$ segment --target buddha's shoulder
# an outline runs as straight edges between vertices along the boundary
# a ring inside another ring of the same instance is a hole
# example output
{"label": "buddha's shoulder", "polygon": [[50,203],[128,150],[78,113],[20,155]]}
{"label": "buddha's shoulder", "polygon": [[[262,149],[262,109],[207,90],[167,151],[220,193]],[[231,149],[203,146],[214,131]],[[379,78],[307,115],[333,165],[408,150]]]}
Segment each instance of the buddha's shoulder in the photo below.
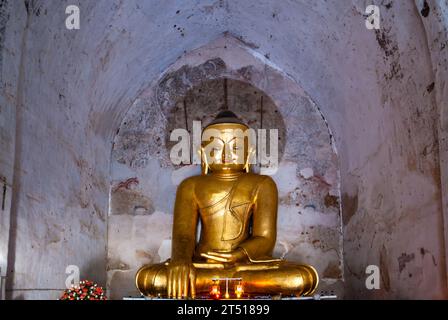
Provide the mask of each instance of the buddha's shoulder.
{"label": "buddha's shoulder", "polygon": [[199,175],[195,176],[193,176],[186,178],[179,184],[178,188],[182,189],[183,188],[192,188],[202,180],[203,176]]}
{"label": "buddha's shoulder", "polygon": [[275,183],[271,176],[258,174],[254,173],[246,173],[242,178],[253,182],[259,184],[271,184],[275,185]]}

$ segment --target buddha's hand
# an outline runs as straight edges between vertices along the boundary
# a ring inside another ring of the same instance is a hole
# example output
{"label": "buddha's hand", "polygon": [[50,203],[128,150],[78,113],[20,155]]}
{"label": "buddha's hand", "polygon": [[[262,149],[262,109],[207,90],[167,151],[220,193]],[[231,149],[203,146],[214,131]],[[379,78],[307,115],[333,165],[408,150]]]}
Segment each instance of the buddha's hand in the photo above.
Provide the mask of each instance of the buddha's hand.
{"label": "buddha's hand", "polygon": [[188,262],[171,262],[167,267],[167,276],[168,274],[167,289],[168,297],[178,299],[185,299],[189,297],[194,298],[196,294],[195,285],[196,275],[195,268],[192,263]]}
{"label": "buddha's hand", "polygon": [[235,263],[244,260],[248,259],[244,250],[240,248],[238,248],[234,250],[229,252],[219,252],[211,251],[206,253],[202,253],[201,255],[206,258],[213,260],[217,262],[228,263]]}

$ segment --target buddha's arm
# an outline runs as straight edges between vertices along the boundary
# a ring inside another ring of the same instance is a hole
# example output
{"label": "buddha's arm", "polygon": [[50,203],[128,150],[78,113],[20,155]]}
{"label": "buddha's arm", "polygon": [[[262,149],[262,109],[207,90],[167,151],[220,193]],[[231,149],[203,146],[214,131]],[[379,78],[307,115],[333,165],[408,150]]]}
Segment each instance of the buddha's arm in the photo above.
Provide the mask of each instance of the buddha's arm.
{"label": "buddha's arm", "polygon": [[178,298],[195,297],[195,282],[196,274],[195,269],[192,263],[192,259],[196,242],[196,230],[198,215],[197,203],[194,194],[194,181],[188,179],[183,181],[177,190],[174,212],[174,216],[172,240],[172,252],[171,261],[167,268],[167,291],[168,297]]}
{"label": "buddha's arm", "polygon": [[194,193],[194,183],[190,178],[182,182],[177,189],[174,213],[174,217],[172,239],[172,261],[191,262],[196,243],[196,231],[198,215],[198,209]]}
{"label": "buddha's arm", "polygon": [[253,217],[252,236],[239,245],[251,259],[257,260],[255,259],[270,257],[274,248],[276,240],[277,217],[278,199],[278,191],[275,183],[270,177],[266,177],[260,184],[256,197],[253,209]]}

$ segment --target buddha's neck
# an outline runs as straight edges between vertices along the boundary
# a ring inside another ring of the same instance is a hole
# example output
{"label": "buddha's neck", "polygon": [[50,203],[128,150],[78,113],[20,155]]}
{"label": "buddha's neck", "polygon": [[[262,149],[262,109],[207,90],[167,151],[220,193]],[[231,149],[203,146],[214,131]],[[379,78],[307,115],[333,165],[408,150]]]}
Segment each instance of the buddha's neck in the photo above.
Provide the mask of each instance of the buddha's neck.
{"label": "buddha's neck", "polygon": [[210,173],[214,176],[219,179],[226,180],[235,180],[245,172],[241,171],[218,171],[216,172],[215,172]]}

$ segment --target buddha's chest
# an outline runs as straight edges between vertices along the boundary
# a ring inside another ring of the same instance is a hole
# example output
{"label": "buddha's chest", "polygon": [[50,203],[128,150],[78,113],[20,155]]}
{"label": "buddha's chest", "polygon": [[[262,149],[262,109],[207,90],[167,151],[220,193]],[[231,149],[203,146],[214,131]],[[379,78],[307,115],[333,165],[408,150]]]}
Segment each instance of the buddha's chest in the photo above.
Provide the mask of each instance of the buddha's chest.
{"label": "buddha's chest", "polygon": [[196,195],[203,227],[204,235],[216,237],[217,236],[222,240],[226,241],[235,240],[243,236],[245,230],[247,230],[255,199],[255,195],[256,185],[248,184],[245,180],[241,181],[215,183],[207,188],[203,187],[197,190]]}
{"label": "buddha's chest", "polygon": [[201,210],[213,207],[220,207],[224,204],[232,205],[231,204],[253,203],[255,199],[256,184],[250,182],[245,179],[241,179],[236,181],[223,181],[209,179],[200,183],[196,186],[195,195],[198,206]]}

